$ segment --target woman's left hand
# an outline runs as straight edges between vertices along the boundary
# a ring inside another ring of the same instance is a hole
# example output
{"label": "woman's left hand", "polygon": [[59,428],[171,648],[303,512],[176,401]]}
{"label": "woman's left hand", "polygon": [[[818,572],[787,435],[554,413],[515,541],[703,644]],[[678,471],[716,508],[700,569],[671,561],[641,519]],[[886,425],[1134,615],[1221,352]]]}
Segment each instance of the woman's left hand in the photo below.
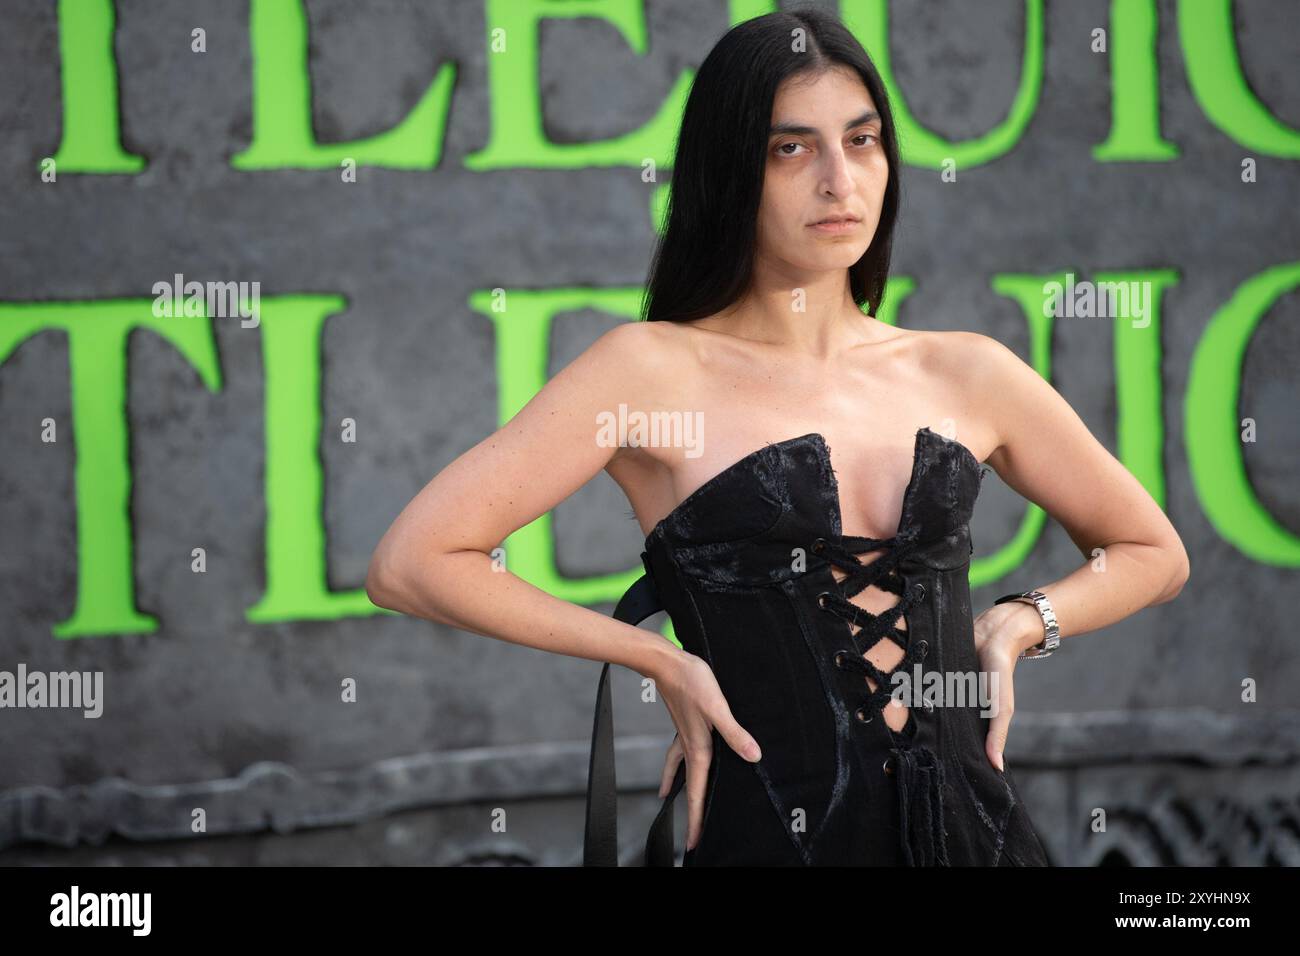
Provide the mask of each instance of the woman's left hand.
{"label": "woman's left hand", "polygon": [[[1035,608],[1022,602],[1012,601],[990,607],[974,619],[974,638],[981,671],[986,672],[993,713],[986,742],[986,754],[991,764],[999,771],[1006,769],[1003,754],[1014,709],[1013,673],[1021,651],[1041,640],[1042,620]],[[1040,635],[1034,639],[1035,627]]]}

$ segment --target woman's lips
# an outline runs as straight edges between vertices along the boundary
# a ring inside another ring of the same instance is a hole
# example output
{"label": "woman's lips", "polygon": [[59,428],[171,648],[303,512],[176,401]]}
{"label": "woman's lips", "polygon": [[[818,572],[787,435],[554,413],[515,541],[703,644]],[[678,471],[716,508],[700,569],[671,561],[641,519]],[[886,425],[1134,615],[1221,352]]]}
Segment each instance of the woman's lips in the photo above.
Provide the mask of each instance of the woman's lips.
{"label": "woman's lips", "polygon": [[857,228],[861,224],[859,220],[852,219],[836,221],[814,223],[809,227],[821,232],[829,234],[838,234],[850,232]]}

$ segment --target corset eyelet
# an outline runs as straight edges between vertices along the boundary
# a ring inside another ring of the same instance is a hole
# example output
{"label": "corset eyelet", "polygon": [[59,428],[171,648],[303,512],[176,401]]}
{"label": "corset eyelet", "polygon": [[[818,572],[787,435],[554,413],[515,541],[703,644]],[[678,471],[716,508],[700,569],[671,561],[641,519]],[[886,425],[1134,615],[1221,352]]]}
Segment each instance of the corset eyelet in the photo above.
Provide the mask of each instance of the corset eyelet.
{"label": "corset eyelet", "polygon": [[924,584],[920,582],[916,582],[915,588],[917,595],[917,599],[919,600],[924,598],[926,593],[926,589]]}
{"label": "corset eyelet", "polygon": [[933,702],[928,700],[924,700],[922,704],[923,709],[927,714],[931,714],[934,712],[935,706]]}
{"label": "corset eyelet", "polygon": [[870,723],[874,716],[868,711],[866,707],[859,707],[855,712],[855,716],[859,722],[865,724]]}
{"label": "corset eyelet", "polygon": [[846,659],[848,652],[843,650],[839,650],[832,657],[837,668],[844,669]]}
{"label": "corset eyelet", "polygon": [[817,554],[820,554],[824,552],[826,543],[824,538],[819,537],[812,543],[812,551]]}
{"label": "corset eyelet", "polygon": [[924,660],[928,652],[928,641],[921,637],[916,644],[916,655],[919,660]]}
{"label": "corset eyelet", "polygon": [[885,759],[882,765],[882,769],[885,774],[889,776],[893,776],[895,772],[894,767],[894,757],[890,757]]}
{"label": "corset eyelet", "polygon": [[816,600],[819,608],[824,609],[827,607],[829,592],[823,591],[818,594]]}

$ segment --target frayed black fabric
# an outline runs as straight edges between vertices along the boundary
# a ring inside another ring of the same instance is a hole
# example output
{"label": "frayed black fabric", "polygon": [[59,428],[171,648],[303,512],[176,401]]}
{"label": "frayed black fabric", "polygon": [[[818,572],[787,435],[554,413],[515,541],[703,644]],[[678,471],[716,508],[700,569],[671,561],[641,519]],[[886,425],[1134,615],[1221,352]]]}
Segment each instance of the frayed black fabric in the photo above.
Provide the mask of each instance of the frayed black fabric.
{"label": "frayed black fabric", "polygon": [[[916,434],[911,475],[902,504],[898,532],[888,540],[843,535],[837,479],[825,438],[816,432],[767,445],[737,461],[696,490],[649,533],[642,558],[648,574],[638,582],[670,616],[682,647],[709,662],[736,719],[758,740],[764,756],[755,764],[743,759],[714,731],[702,833],[682,865],[1050,866],[1010,775],[990,766],[984,746],[989,724],[972,681],[978,673],[968,579],[971,544],[969,524],[985,470],[966,446],[923,427]],[[923,692],[931,671],[971,678],[966,699],[912,704],[902,730],[890,729],[881,712],[895,688],[895,675],[921,676]],[[612,730],[593,750],[592,768],[611,766],[589,789],[588,849],[613,842]],[[647,842],[647,865],[671,865],[672,802],[685,781],[681,767]],[[906,651],[898,665],[884,672],[862,656],[878,641],[888,639]],[[872,585],[899,597],[892,608],[875,615],[848,599]],[[876,559],[864,564],[857,555],[879,551]],[[598,826],[591,823],[593,806],[604,816]],[[846,573],[836,582],[832,567]]]}
{"label": "frayed black fabric", "polygon": [[947,853],[943,800],[944,785],[943,764],[928,747],[919,746],[894,749],[900,814],[901,846],[905,863],[911,866],[949,866],[950,862]]}

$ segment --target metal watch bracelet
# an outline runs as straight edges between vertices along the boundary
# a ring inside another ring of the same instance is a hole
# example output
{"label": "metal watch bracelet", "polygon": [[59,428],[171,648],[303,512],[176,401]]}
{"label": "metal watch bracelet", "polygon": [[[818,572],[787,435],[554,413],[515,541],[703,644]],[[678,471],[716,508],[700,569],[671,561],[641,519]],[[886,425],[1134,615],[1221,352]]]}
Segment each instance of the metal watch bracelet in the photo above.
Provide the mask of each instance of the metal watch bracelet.
{"label": "metal watch bracelet", "polygon": [[1038,611],[1043,622],[1045,635],[1042,641],[1021,653],[1019,657],[1025,659],[1035,659],[1049,656],[1060,645],[1059,630],[1055,613],[1047,596],[1040,591],[1032,590],[1023,592],[1008,594],[996,599],[994,604],[1000,604],[1009,601],[1019,601],[1032,604]]}

